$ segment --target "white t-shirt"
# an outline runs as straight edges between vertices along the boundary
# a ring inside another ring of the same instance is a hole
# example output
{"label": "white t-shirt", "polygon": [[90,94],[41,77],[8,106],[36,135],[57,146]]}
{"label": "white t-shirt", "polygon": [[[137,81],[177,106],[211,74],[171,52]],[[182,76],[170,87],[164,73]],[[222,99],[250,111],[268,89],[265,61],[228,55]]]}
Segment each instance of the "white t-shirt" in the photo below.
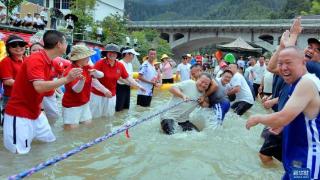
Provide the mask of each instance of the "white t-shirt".
{"label": "white t-shirt", "polygon": [[[139,74],[141,74],[143,78],[149,81],[153,81],[151,80],[156,79],[158,74],[154,66],[147,61],[149,60],[146,60],[141,66],[139,72]],[[138,95],[142,95],[151,96],[153,95],[152,89],[153,91],[153,84],[141,81],[140,84],[146,91],[144,92],[139,89],[137,93]]]}
{"label": "white t-shirt", "polygon": [[187,63],[187,64],[180,63],[177,68],[177,71],[180,72],[180,81],[182,81],[189,80],[190,78],[190,70],[191,64]]}
{"label": "white t-shirt", "polygon": [[[123,60],[118,61],[123,64],[129,76],[129,77],[133,78],[133,68],[132,63],[128,62],[130,63],[128,63]],[[121,78],[116,82],[119,84],[125,85],[123,84],[126,84],[122,81],[120,80],[123,78],[119,77]]]}
{"label": "white t-shirt", "polygon": [[216,81],[218,85],[219,90],[221,87],[221,92],[222,90],[225,94],[225,97],[228,98],[227,92],[231,87],[231,85],[229,83],[224,85],[222,84],[221,79],[223,78],[219,77],[221,78],[216,78]]}
{"label": "white t-shirt", "polygon": [[[188,120],[189,118],[190,113],[197,107],[198,103],[196,102],[191,101],[191,102],[184,103],[170,110],[162,116],[161,115],[161,119],[172,119],[178,122],[183,122]],[[200,92],[199,92],[196,86],[196,82],[192,80],[188,80],[172,85],[175,87],[179,88],[183,93],[184,94],[191,99],[197,99],[204,94]],[[170,101],[168,105],[169,106],[171,106],[180,102],[184,100],[178,97],[174,96],[173,96]]]}
{"label": "white t-shirt", "polygon": [[265,65],[261,66],[259,66],[261,65],[257,63],[253,68],[254,76],[255,76],[253,82],[256,84],[261,84],[262,79],[264,74],[266,70],[266,69]]}
{"label": "white t-shirt", "polygon": [[237,61],[237,65],[240,67],[244,68],[245,66],[245,61],[240,59]]}
{"label": "white t-shirt", "polygon": [[254,104],[254,99],[251,91],[245,79],[241,74],[237,72],[232,78],[230,83],[231,87],[240,86],[240,92],[236,93],[236,97],[235,102],[243,101],[247,102],[251,104]]}
{"label": "white t-shirt", "polygon": [[98,35],[102,35],[102,31],[103,31],[102,27],[98,27],[97,29],[97,33]]}
{"label": "white t-shirt", "polygon": [[273,77],[274,74],[270,72],[267,70],[266,69],[264,76],[264,83],[263,92],[266,93],[272,93]]}
{"label": "white t-shirt", "polygon": [[41,18],[34,18],[34,23],[36,23],[38,25],[43,25],[44,23]]}
{"label": "white t-shirt", "polygon": [[252,71],[253,67],[251,66],[250,66],[246,68],[244,74],[244,76],[248,81],[253,82],[253,75],[252,77],[253,69]]}
{"label": "white t-shirt", "polygon": [[31,23],[33,22],[33,18],[31,17],[26,16],[24,19],[24,22]]}
{"label": "white t-shirt", "polygon": [[43,16],[45,21],[48,21],[48,12],[46,11],[41,11],[40,14],[40,16]]}

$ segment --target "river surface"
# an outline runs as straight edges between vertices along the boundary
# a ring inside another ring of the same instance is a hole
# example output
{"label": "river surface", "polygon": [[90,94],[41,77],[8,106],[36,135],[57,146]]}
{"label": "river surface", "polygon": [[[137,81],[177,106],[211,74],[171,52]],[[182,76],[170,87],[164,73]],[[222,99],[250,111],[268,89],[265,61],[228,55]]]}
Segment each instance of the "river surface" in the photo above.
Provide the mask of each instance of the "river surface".
{"label": "river surface", "polygon": [[[249,131],[245,129],[245,122],[249,114],[258,113],[268,113],[257,103],[248,113],[240,117],[231,112],[227,114],[223,127],[215,129],[207,128],[200,132],[179,132],[170,136],[162,134],[160,130],[160,119],[156,118],[139,125],[129,131],[130,137],[129,139],[122,133],[58,163],[32,175],[29,179],[68,179],[72,180],[89,179],[118,179],[167,180],[224,179],[241,179],[245,180],[254,179],[281,179],[284,170],[279,162],[272,167],[266,168],[261,164],[257,155],[263,141],[260,136],[262,125],[253,128]],[[0,179],[4,179],[9,176],[30,168],[50,158],[68,151],[80,145],[105,134],[107,129],[105,119],[98,119],[90,126],[80,126],[78,130],[68,131],[63,131],[61,119],[52,127],[58,141],[50,143],[33,142],[31,152],[26,155],[13,155],[3,148],[1,132],[0,139]],[[156,91],[150,108],[135,107],[136,98],[135,91],[132,91],[131,110],[115,114],[114,120],[114,129],[120,126],[127,121],[132,121],[153,113],[163,107],[171,97],[169,92]]]}

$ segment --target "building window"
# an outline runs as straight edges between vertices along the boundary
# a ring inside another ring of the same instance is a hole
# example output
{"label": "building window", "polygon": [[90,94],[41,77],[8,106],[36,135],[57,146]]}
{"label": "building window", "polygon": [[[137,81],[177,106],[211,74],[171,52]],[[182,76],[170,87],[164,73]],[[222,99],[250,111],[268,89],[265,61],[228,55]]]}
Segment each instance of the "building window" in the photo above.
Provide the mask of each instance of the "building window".
{"label": "building window", "polygon": [[69,9],[70,0],[62,0],[62,5],[61,9]]}
{"label": "building window", "polygon": [[54,0],[54,8],[56,8],[60,9],[60,0]]}
{"label": "building window", "polygon": [[54,6],[55,8],[64,9],[69,9],[70,5],[70,0],[54,0]]}
{"label": "building window", "polygon": [[49,0],[46,0],[46,5],[44,5],[48,8],[49,8],[50,2]]}

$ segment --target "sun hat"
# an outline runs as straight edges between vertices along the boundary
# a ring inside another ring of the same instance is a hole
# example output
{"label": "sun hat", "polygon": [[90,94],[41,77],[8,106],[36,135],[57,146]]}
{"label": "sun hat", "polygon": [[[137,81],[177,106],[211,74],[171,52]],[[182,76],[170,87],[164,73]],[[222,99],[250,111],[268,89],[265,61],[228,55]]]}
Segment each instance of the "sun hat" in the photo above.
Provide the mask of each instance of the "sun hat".
{"label": "sun hat", "polygon": [[161,60],[166,59],[164,58],[168,58],[170,57],[166,54],[164,54],[161,56]]}
{"label": "sun hat", "polygon": [[157,65],[162,63],[156,60],[153,62],[153,65]]}
{"label": "sun hat", "polygon": [[105,47],[105,50],[101,51],[101,55],[104,57],[106,57],[108,51],[109,52],[116,52],[118,55],[118,57],[121,57],[120,47],[118,45],[111,43],[109,45],[108,43]]}
{"label": "sun hat", "polygon": [[69,55],[69,60],[74,61],[75,61],[89,57],[95,54],[95,51],[92,50],[87,47],[88,46],[82,45],[77,45],[73,46],[71,51]]}
{"label": "sun hat", "polygon": [[6,41],[6,46],[12,43],[16,42],[20,42],[25,44],[26,46],[28,44],[24,39],[19,36],[15,35],[10,35]]}
{"label": "sun hat", "polygon": [[122,54],[125,54],[130,53],[135,55],[139,55],[141,54],[137,52],[132,48],[128,49],[127,49],[122,52]]}

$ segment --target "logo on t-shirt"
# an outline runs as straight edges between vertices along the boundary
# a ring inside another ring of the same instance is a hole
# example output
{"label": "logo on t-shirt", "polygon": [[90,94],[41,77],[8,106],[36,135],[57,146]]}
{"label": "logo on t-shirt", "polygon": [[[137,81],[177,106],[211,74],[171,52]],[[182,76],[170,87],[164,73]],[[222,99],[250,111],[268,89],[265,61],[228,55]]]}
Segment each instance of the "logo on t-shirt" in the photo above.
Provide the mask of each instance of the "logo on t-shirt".
{"label": "logo on t-shirt", "polygon": [[118,74],[120,74],[120,69],[117,69],[116,72]]}

